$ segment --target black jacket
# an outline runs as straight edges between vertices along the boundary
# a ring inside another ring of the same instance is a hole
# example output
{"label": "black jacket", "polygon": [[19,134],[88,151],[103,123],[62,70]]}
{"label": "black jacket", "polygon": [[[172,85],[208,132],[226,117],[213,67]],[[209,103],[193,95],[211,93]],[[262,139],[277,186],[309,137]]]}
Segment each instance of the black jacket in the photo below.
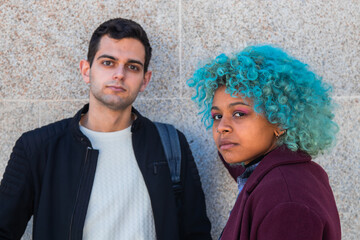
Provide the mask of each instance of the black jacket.
{"label": "black jacket", "polygon": [[[74,116],[74,118],[65,119],[23,134],[16,143],[5,171],[0,187],[0,239],[20,239],[32,214],[33,216],[33,240],[75,240],[82,239],[83,228],[97,164],[98,150],[93,149],[89,140],[79,129],[80,116],[88,111],[88,104]],[[210,223],[206,215],[204,196],[201,186],[199,175],[187,142],[183,134],[179,132],[180,141],[182,152],[182,162],[181,177],[184,190],[182,197],[182,210],[178,221],[175,199],[170,174],[161,141],[154,124],[134,109],[132,110],[138,117],[133,123],[131,128],[134,153],[143,176],[150,196],[154,217],[156,233],[159,240],[193,239],[210,239]]]}

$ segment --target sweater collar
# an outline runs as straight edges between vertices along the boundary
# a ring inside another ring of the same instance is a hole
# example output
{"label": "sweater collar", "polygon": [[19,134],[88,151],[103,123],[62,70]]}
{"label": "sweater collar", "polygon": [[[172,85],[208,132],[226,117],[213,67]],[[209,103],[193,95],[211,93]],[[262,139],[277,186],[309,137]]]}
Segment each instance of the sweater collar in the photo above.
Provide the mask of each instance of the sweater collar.
{"label": "sweater collar", "polygon": [[290,150],[283,144],[267,154],[261,161],[247,181],[247,185],[245,190],[249,193],[252,192],[257,185],[267,173],[276,167],[283,165],[295,164],[307,162],[311,161],[311,156],[304,152],[299,150],[295,152]]}
{"label": "sweater collar", "polygon": [[[72,119],[71,124],[71,129],[75,138],[81,142],[87,144],[88,146],[92,146],[89,140],[81,131],[79,125],[80,120],[82,116],[82,115],[87,113],[89,109],[89,104],[85,104],[82,109],[79,110]],[[143,121],[141,120],[144,118],[133,106],[131,112],[133,113],[137,116],[136,120],[133,121],[131,128],[131,132],[134,132],[138,130],[141,126]]]}

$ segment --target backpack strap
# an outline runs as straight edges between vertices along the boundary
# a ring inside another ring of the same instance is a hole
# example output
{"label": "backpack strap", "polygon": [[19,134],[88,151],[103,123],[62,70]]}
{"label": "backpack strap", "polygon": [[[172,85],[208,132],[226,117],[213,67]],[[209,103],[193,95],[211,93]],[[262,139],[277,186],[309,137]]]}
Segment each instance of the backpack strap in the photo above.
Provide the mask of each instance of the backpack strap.
{"label": "backpack strap", "polygon": [[176,128],[172,125],[158,122],[154,122],[160,136],[168,164],[170,172],[173,185],[173,189],[175,193],[182,191],[182,187],[180,182],[181,158],[181,151],[179,139],[178,134]]}

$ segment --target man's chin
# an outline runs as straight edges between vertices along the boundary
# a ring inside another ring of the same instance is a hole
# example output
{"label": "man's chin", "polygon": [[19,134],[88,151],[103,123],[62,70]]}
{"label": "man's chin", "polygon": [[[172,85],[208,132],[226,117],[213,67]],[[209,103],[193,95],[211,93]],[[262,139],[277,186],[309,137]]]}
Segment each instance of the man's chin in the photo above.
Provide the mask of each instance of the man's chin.
{"label": "man's chin", "polygon": [[132,102],[130,103],[111,103],[104,105],[108,108],[115,111],[121,111],[125,110],[129,108],[131,108],[132,104]]}
{"label": "man's chin", "polygon": [[97,98],[98,103],[99,102],[105,107],[114,111],[122,111],[128,109],[130,106],[130,109],[132,105],[135,100],[136,99],[123,99],[115,98],[114,96],[98,99],[100,98]]}

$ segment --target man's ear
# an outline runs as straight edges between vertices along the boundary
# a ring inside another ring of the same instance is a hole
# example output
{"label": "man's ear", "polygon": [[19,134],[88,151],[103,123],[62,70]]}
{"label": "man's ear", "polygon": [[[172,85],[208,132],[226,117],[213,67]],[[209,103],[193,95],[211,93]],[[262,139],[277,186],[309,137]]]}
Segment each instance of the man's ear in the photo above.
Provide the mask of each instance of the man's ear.
{"label": "man's ear", "polygon": [[152,73],[152,71],[147,71],[144,75],[144,77],[142,85],[140,89],[140,92],[143,92],[145,90],[151,79]]}
{"label": "man's ear", "polygon": [[88,84],[90,83],[90,63],[86,60],[81,60],[79,65],[81,74],[83,78],[83,81]]}

